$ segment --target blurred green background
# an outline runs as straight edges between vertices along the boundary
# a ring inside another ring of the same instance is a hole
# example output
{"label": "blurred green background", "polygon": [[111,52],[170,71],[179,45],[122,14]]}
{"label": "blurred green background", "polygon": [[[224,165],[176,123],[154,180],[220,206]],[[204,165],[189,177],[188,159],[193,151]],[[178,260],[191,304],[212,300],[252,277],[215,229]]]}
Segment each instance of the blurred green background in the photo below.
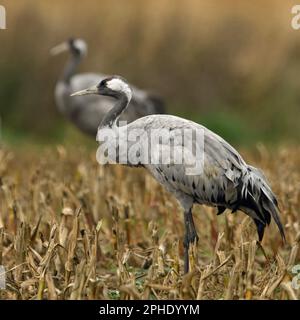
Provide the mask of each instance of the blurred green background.
{"label": "blurred green background", "polygon": [[0,0],[7,10],[7,30],[0,30],[0,113],[2,121],[2,139],[9,143],[30,142],[40,144],[89,141],[57,112],[54,100],[54,87],[68,56],[53,57],[49,55],[50,48],[70,37],[82,37],[89,44],[89,53],[78,72],[90,71],[122,75],[137,86],[157,92],[165,99],[169,113],[183,116],[203,124],[222,135],[232,143],[246,145],[262,142],[275,145],[280,142],[297,142],[300,137],[299,123],[300,115],[300,32],[291,28],[291,9],[296,1],[280,0],[255,0],[251,1],[235,0],[101,0],[69,1],[47,0]]}

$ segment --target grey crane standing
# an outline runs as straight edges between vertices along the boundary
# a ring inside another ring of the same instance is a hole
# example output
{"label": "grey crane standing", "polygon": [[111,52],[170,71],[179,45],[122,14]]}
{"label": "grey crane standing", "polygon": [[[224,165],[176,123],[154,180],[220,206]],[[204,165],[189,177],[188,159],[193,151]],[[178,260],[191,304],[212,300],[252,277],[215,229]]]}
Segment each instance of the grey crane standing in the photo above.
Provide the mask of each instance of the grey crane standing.
{"label": "grey crane standing", "polygon": [[[87,99],[83,99],[79,97],[70,100],[70,94],[75,91],[81,90],[101,81],[108,76],[102,74],[90,73],[75,74],[78,66],[87,53],[87,45],[85,41],[81,39],[71,39],[55,47],[51,51],[51,55],[56,55],[65,51],[69,51],[71,56],[65,67],[62,75],[56,85],[55,92],[56,103],[60,112],[82,131],[95,137],[96,135],[98,126],[105,115],[114,105],[113,99],[109,97],[92,96]],[[128,111],[124,113],[120,120],[125,120],[129,122],[141,117],[151,114],[163,114],[165,109],[163,101],[157,96],[140,89],[133,87],[133,97],[130,103],[131,107]]]}
{"label": "grey crane standing", "polygon": [[[142,130],[148,134],[153,130],[168,132],[178,130],[184,131],[190,129],[203,133],[203,144],[200,149],[203,156],[203,170],[196,174],[187,173],[187,162],[177,163],[171,160],[167,163],[150,163],[151,161],[127,163],[131,166],[142,166],[149,170],[156,180],[162,184],[165,188],[177,198],[184,210],[185,231],[184,244],[184,269],[185,273],[189,271],[189,263],[188,252],[190,244],[198,241],[198,237],[193,220],[192,213],[193,204],[203,204],[217,207],[219,215],[227,208],[233,211],[240,210],[252,218],[257,228],[259,242],[263,238],[265,226],[269,224],[272,216],[277,226],[283,239],[285,239],[283,226],[280,220],[277,200],[263,174],[260,170],[247,164],[233,147],[219,136],[208,129],[196,123],[179,117],[168,115],[150,115],[136,120],[126,126],[118,127],[117,120],[129,104],[132,94],[130,87],[124,79],[118,76],[103,80],[96,86],[74,93],[73,96],[79,96],[91,94],[95,94],[113,97],[118,100],[113,108],[109,111],[101,123],[98,130],[98,138],[103,130],[111,129],[116,134],[118,143],[117,148],[127,144],[128,154],[130,155],[132,143],[128,140],[128,136],[135,130]],[[167,146],[172,145],[171,141],[162,140],[156,145],[150,145],[153,149],[160,147],[163,153],[168,151]],[[174,150],[183,145],[179,138],[179,144],[173,141]],[[189,149],[190,143],[183,147]],[[198,143],[195,139],[192,145]]]}

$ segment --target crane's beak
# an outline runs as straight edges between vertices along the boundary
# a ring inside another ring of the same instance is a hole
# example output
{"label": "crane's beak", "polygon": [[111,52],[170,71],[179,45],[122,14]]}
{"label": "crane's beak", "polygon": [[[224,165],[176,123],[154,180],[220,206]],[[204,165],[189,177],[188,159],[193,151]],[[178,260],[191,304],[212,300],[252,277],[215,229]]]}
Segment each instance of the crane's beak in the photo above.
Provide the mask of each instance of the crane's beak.
{"label": "crane's beak", "polygon": [[78,91],[74,93],[70,95],[72,96],[80,96],[94,94],[99,94],[98,88],[95,84],[95,86],[93,86],[89,88],[79,91]]}
{"label": "crane's beak", "polygon": [[57,55],[61,53],[69,50],[69,46],[67,42],[64,42],[54,47],[50,50],[50,54],[53,56]]}

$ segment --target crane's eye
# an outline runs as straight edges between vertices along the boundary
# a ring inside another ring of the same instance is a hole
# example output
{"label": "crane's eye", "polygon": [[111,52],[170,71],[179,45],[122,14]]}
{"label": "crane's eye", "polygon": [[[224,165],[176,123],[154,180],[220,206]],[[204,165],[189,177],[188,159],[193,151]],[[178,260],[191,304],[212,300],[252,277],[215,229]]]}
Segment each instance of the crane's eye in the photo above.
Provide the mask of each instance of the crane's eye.
{"label": "crane's eye", "polygon": [[106,81],[104,80],[103,80],[98,84],[98,88],[103,87],[107,86],[106,85]]}
{"label": "crane's eye", "polygon": [[72,47],[74,43],[74,38],[69,38],[69,40],[68,41],[70,46]]}

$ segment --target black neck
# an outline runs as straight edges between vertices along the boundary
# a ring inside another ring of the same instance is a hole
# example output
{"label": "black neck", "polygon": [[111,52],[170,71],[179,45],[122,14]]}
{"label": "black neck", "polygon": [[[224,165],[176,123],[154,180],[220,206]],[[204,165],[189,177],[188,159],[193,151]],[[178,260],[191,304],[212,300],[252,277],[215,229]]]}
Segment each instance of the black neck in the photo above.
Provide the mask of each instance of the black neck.
{"label": "black neck", "polygon": [[120,116],[126,108],[130,102],[125,94],[120,94],[113,97],[117,99],[117,101],[115,105],[105,116],[100,125],[100,128],[107,127],[112,127],[117,121]]}
{"label": "black neck", "polygon": [[62,79],[64,82],[69,83],[71,78],[74,74],[76,70],[82,59],[80,55],[76,55],[72,54],[71,57],[67,63],[65,67],[63,72]]}

